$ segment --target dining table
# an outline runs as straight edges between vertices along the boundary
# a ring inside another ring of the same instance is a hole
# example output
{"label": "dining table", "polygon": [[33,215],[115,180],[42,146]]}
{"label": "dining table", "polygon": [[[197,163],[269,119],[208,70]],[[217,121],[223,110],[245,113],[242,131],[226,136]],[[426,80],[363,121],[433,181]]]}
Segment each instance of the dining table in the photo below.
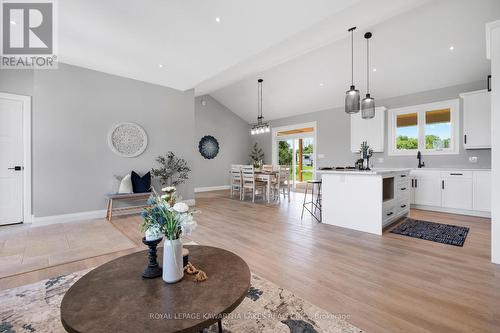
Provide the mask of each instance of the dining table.
{"label": "dining table", "polygon": [[279,171],[257,171],[256,169],[255,174],[255,179],[261,181],[266,182],[266,192],[267,202],[270,203],[271,201],[271,186],[273,179],[273,178],[277,178]]}

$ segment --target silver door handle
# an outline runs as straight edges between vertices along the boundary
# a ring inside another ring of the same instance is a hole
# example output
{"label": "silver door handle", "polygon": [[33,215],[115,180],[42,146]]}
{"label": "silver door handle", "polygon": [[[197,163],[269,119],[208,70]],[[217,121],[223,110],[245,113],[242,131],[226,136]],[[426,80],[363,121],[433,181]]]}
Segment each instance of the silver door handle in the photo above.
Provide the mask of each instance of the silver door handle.
{"label": "silver door handle", "polygon": [[8,168],[8,170],[11,170],[20,171],[24,169],[22,166],[16,166],[14,167]]}

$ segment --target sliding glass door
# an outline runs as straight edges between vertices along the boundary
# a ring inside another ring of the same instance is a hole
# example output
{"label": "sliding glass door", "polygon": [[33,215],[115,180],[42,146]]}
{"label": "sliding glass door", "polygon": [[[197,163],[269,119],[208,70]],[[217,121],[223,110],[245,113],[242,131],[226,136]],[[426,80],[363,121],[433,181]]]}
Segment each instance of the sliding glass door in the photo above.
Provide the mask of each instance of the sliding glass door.
{"label": "sliding glass door", "polygon": [[307,181],[314,178],[314,169],[315,165],[314,156],[314,137],[310,135],[293,135],[293,137],[283,138],[284,139],[278,138],[276,148],[277,146],[277,160],[279,165],[286,165],[290,167],[290,178],[294,189],[303,189]]}

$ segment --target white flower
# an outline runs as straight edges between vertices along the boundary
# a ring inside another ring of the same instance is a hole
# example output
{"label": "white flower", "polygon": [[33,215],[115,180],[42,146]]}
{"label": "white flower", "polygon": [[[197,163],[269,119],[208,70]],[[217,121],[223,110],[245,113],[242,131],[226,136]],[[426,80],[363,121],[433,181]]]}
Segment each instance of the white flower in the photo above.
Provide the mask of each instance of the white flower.
{"label": "white flower", "polygon": [[176,191],[176,187],[172,186],[170,186],[162,188],[162,191],[168,193],[174,192]]}
{"label": "white flower", "polygon": [[173,207],[174,210],[179,213],[185,213],[189,210],[189,206],[186,204],[182,202],[177,202]]}

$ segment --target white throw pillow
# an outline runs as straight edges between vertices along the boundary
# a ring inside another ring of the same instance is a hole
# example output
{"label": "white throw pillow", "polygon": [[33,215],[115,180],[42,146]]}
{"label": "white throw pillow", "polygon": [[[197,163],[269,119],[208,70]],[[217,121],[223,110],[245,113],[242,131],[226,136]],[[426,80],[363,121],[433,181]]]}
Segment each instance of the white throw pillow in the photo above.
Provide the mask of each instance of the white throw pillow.
{"label": "white throw pillow", "polygon": [[133,189],[132,185],[131,176],[132,175],[128,174],[121,180],[118,191],[119,194],[128,194],[133,193]]}

